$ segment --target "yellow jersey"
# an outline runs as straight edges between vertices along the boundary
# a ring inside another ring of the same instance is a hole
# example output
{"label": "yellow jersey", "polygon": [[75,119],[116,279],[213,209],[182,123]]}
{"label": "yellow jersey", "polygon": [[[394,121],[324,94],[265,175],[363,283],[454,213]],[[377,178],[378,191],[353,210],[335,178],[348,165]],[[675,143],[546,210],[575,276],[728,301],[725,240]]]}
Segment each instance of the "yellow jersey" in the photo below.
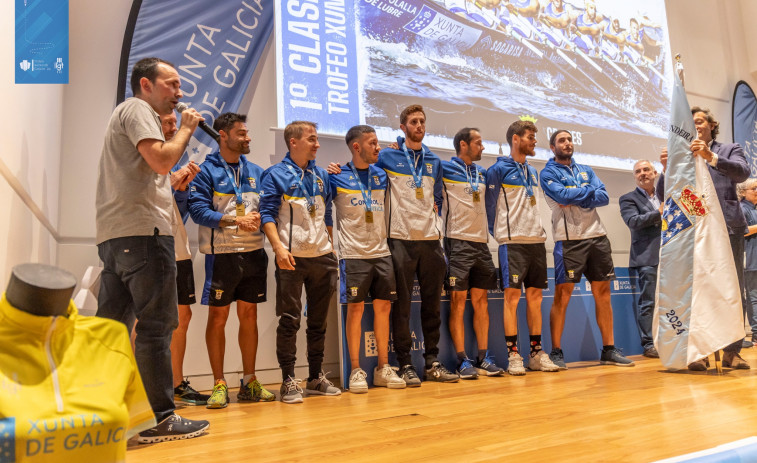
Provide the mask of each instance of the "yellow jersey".
{"label": "yellow jersey", "polygon": [[124,325],[112,320],[95,317],[80,316],[72,300],[69,304],[67,317],[36,316],[12,307],[3,294],[0,304],[0,462],[125,462],[127,440],[133,435],[156,425],[131,348],[128,334]]}

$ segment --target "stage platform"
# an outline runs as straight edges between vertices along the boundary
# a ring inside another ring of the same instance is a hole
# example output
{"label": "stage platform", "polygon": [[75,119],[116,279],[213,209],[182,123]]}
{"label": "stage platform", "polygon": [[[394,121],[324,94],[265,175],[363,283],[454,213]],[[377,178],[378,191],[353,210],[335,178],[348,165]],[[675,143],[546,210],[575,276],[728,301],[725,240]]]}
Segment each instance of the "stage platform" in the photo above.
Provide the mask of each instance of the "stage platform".
{"label": "stage platform", "polygon": [[[658,360],[632,356],[637,366],[630,368],[603,366],[595,361],[568,363],[569,370],[555,373],[531,372],[522,377],[507,376],[446,384],[424,382],[421,388],[398,390],[372,389],[366,394],[344,393],[337,397],[309,397],[302,404],[264,403],[236,403],[236,389],[230,390],[231,403],[226,409],[212,410],[195,406],[180,407],[178,413],[188,418],[207,419],[211,422],[209,433],[196,439],[148,445],[130,445],[126,462],[202,462],[367,461],[401,463],[415,461],[454,462],[504,461],[615,462],[649,462],[710,448],[757,434],[757,347],[741,351],[753,370],[724,370],[722,377],[712,368],[707,372],[666,372]],[[268,388],[278,393],[278,384]]]}

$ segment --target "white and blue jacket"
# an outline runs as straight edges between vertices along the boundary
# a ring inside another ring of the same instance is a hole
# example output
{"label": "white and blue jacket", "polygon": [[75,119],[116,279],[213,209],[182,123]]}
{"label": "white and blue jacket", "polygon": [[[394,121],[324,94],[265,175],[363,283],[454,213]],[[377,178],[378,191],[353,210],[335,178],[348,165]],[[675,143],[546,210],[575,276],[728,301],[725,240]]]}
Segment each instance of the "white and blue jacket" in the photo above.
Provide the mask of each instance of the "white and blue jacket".
{"label": "white and blue jacket", "polygon": [[[444,224],[444,235],[448,238],[475,242],[486,243],[488,239],[485,202],[486,184],[486,169],[475,164],[468,166],[460,157],[453,157],[451,161],[442,161],[444,190],[443,197],[442,217]],[[473,201],[473,189],[472,185],[476,185],[479,196],[479,202]]]}
{"label": "white and blue jacket", "polygon": [[[317,257],[333,251],[327,228],[332,226],[331,205],[332,200],[328,173],[316,165],[314,160],[309,162],[304,172],[291,158],[288,151],[283,161],[268,168],[263,174],[260,209],[261,219],[261,226],[267,223],[276,223],[280,240],[294,257]],[[301,179],[303,185],[312,196],[314,181],[316,193],[314,200],[316,211],[315,217],[310,217],[306,195],[300,187],[297,179]]]}
{"label": "white and blue jacket", "polygon": [[387,242],[387,235],[385,215],[385,195],[388,183],[385,171],[373,165],[363,170],[357,169],[358,175],[366,190],[371,188],[371,209],[373,216],[373,223],[367,223],[365,217],[367,210],[362,192],[355,178],[349,163],[343,166],[340,174],[333,175],[329,178],[336,216],[338,250],[340,259],[370,259],[384,257],[391,255]]}
{"label": "white and blue jacket", "polygon": [[[255,232],[244,231],[235,226],[219,227],[220,220],[225,215],[236,216],[236,203],[237,199],[234,187],[226,172],[220,154],[216,152],[207,156],[205,160],[200,166],[200,171],[190,184],[189,211],[193,221],[199,225],[198,239],[200,252],[207,254],[215,254],[247,252],[263,248],[264,242],[264,235],[260,229]],[[250,162],[242,155],[237,165],[229,164],[231,170],[241,169],[239,174],[242,196],[246,213],[258,212],[261,187],[262,168]]]}
{"label": "white and blue jacket", "polygon": [[[572,159],[570,167],[557,163],[553,157],[547,163],[541,174],[540,181],[552,213],[553,237],[555,241],[586,239],[606,235],[606,231],[595,208],[609,204],[609,197],[604,185],[589,166],[577,164]],[[573,207],[561,208],[560,205]]]}
{"label": "white and blue jacket", "polygon": [[[538,178],[536,169],[528,163],[520,164],[515,161],[509,156],[502,156],[487,170],[486,183],[486,207],[489,231],[499,245],[510,243],[524,244],[535,243],[542,243],[546,241],[546,233],[542,224],[539,210],[538,189]],[[531,192],[536,199],[534,204],[529,196],[527,187],[531,187]]]}
{"label": "white and blue jacket", "polygon": [[[414,241],[439,240],[443,236],[440,216],[434,210],[435,205],[440,213],[442,206],[442,198],[443,184],[441,159],[422,144],[422,152],[408,149],[413,164],[409,165],[403,149],[405,138],[397,137],[398,150],[386,148],[381,151],[376,166],[384,169],[388,177],[388,218],[389,238]],[[416,199],[415,183],[411,168],[422,177],[423,199]]]}

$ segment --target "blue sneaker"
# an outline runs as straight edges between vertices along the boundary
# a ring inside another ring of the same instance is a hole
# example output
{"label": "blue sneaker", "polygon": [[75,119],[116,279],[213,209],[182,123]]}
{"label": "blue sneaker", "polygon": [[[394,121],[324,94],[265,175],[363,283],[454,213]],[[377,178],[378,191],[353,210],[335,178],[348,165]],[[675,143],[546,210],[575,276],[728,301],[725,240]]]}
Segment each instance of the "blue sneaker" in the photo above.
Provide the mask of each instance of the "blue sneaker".
{"label": "blue sneaker", "polygon": [[472,360],[466,357],[462,361],[458,367],[457,372],[461,379],[478,379],[478,371],[474,366]]}
{"label": "blue sneaker", "polygon": [[479,374],[485,376],[500,376],[504,374],[504,369],[503,369],[495,364],[495,360],[493,355],[491,355],[487,352],[485,358],[479,362],[476,366]]}

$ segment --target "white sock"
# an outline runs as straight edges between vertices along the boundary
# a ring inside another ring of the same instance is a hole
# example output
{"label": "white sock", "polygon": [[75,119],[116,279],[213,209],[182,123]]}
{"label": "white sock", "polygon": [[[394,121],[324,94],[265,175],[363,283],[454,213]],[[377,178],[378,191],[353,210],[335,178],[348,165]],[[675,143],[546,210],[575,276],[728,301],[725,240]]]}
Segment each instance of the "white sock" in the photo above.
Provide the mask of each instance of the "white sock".
{"label": "white sock", "polygon": [[243,384],[246,385],[255,378],[255,374],[247,374],[249,375],[244,375],[243,380]]}

